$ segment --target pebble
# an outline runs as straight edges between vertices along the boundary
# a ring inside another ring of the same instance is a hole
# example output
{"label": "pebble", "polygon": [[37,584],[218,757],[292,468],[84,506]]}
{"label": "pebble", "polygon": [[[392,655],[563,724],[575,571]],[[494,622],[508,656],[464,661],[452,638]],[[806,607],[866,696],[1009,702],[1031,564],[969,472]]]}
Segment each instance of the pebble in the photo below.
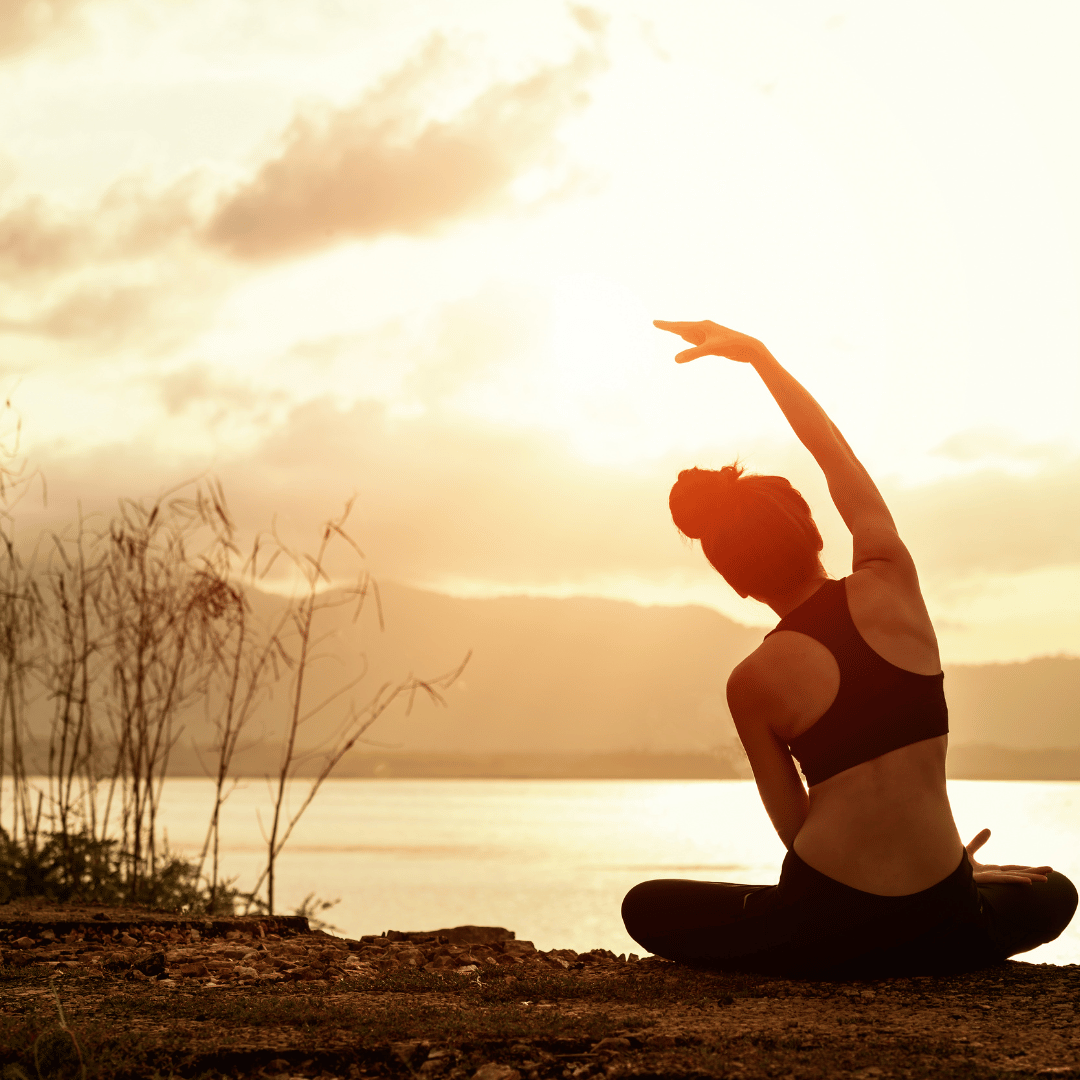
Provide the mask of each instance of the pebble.
{"label": "pebble", "polygon": [[473,1080],[520,1080],[520,1072],[512,1067],[491,1062],[481,1066],[474,1075]]}
{"label": "pebble", "polygon": [[632,1045],[629,1040],[623,1037],[606,1037],[595,1044],[591,1049],[595,1052],[599,1051],[620,1052],[630,1050]]}
{"label": "pebble", "polygon": [[[283,936],[259,932],[259,927],[216,934],[209,920],[199,930],[190,926],[156,929],[151,926],[121,930],[93,924],[73,929],[58,941],[53,931],[42,931],[37,939],[27,936],[1,944],[8,952],[0,960],[14,966],[48,963],[55,967],[78,968],[93,964],[124,975],[134,981],[212,980],[217,985],[238,981],[291,981],[320,986],[343,979],[369,979],[397,971],[421,971],[474,978],[497,971],[507,979],[532,971],[576,969],[587,977],[603,968],[630,962],[606,950],[596,949],[582,955],[564,948],[540,953],[530,941],[514,939],[503,928],[461,927],[448,932],[422,933],[394,931],[353,941],[321,935]],[[470,934],[481,940],[469,943]]]}

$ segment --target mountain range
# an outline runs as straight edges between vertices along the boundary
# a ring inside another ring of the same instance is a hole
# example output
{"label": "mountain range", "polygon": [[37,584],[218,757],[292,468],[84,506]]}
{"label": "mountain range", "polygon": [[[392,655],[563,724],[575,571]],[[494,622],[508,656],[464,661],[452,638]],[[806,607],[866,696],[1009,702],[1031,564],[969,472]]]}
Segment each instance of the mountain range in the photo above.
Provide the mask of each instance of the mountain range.
{"label": "mountain range", "polygon": [[[375,602],[370,596],[358,616],[345,605],[324,612],[319,657],[307,674],[308,701],[321,701],[366,664],[369,673],[358,689],[357,700],[410,672],[425,678],[455,669],[469,655],[463,674],[445,694],[445,708],[419,698],[410,713],[391,708],[341,763],[339,775],[747,775],[725,700],[725,682],[732,667],[761,640],[762,631],[742,626],[703,606],[644,606],[609,599],[513,597],[466,599],[389,583],[379,590],[385,628],[381,631]],[[1060,656],[1015,663],[946,666],[952,775],[993,778],[1080,779],[1080,658]],[[236,765],[240,773],[259,775],[275,770],[286,703],[280,691],[251,726]],[[212,734],[204,714],[190,714],[171,763],[174,773],[201,774]],[[316,761],[341,724],[343,700],[305,723],[299,741]],[[253,603],[263,618],[279,613],[283,600],[260,593]]]}

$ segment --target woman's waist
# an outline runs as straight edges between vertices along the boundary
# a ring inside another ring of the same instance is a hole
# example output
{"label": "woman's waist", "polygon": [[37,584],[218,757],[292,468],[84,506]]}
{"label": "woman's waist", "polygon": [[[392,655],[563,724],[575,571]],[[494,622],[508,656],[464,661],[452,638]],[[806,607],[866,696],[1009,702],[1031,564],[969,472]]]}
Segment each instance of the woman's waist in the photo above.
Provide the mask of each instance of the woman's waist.
{"label": "woman's waist", "polygon": [[813,788],[808,815],[792,846],[803,860],[825,874],[852,887],[881,895],[904,895],[930,887],[954,870],[964,849],[945,792],[932,786],[897,792],[890,789],[876,793],[860,792],[856,799],[842,789],[823,792]]}
{"label": "woman's waist", "polygon": [[918,919],[929,916],[933,922],[949,916],[976,917],[980,910],[980,900],[966,852],[961,852],[949,870],[929,885],[900,893],[882,893],[841,881],[810,863],[795,850],[790,850],[785,858],[775,901],[779,906],[805,910],[810,918],[823,917],[832,922],[845,922],[852,918],[887,919],[899,918],[905,913]]}

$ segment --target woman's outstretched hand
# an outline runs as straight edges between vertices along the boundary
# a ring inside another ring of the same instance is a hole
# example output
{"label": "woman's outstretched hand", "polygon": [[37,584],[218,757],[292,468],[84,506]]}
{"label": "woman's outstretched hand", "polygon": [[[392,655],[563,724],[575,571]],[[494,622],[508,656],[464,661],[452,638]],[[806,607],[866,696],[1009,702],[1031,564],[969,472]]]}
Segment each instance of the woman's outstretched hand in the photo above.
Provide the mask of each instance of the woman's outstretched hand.
{"label": "woman's outstretched hand", "polygon": [[1029,884],[1033,881],[1047,881],[1046,875],[1053,869],[1049,866],[1031,867],[1011,864],[1003,865],[981,864],[974,859],[974,853],[985,844],[991,834],[990,829],[984,829],[978,833],[966,847],[967,854],[973,868],[973,878],[976,883],[1006,883]]}
{"label": "woman's outstretched hand", "polygon": [[759,340],[707,320],[691,322],[678,322],[655,320],[653,326],[678,335],[696,347],[679,353],[675,358],[677,363],[685,363],[706,355],[717,355],[739,362],[748,363],[767,355],[767,351]]}

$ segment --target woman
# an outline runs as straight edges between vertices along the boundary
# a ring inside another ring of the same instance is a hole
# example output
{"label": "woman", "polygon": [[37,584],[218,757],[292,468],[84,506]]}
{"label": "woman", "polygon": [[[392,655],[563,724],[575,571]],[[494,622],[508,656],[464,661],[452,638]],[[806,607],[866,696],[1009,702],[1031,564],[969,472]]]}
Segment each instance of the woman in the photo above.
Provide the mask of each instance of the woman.
{"label": "woman", "polygon": [[[655,326],[677,334],[694,346],[675,357],[680,364],[711,354],[751,365],[823,472],[836,508],[853,536],[852,574],[839,581],[829,579],[820,562],[821,538],[803,499],[783,477],[744,475],[739,468],[682,471],[670,494],[671,515],[684,535],[700,540],[706,557],[736,591],[770,606],[781,622],[728,678],[728,702],[767,813],[788,852],[776,887],[671,880],[645,882],[628,893],[622,911],[627,930],[645,949],[668,958],[723,968],[791,974],[906,973],[966,970],[997,962],[1057,937],[1072,918],[1078,894],[1069,880],[1049,867],[983,865],[973,858],[990,834],[985,829],[964,848],[952,816],[946,789],[947,714],[936,638],[923,601],[914,563],[874,482],[816,401],[757,340],[713,323],[657,321]],[[793,754],[807,779],[808,791],[796,769]]]}

